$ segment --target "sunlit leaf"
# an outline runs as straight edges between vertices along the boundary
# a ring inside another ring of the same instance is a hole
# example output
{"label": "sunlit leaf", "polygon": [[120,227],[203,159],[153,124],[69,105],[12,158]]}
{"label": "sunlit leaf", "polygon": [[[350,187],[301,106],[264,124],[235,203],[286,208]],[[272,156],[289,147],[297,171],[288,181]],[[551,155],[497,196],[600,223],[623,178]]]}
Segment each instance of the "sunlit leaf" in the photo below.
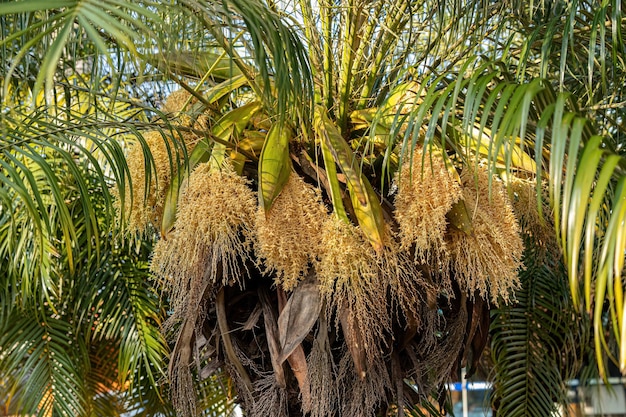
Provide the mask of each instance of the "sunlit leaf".
{"label": "sunlit leaf", "polygon": [[267,135],[259,161],[259,200],[262,208],[267,212],[270,210],[274,201],[278,196],[287,182],[291,171],[291,165],[289,152],[289,143],[293,135],[291,128],[281,123],[275,123],[270,129]]}

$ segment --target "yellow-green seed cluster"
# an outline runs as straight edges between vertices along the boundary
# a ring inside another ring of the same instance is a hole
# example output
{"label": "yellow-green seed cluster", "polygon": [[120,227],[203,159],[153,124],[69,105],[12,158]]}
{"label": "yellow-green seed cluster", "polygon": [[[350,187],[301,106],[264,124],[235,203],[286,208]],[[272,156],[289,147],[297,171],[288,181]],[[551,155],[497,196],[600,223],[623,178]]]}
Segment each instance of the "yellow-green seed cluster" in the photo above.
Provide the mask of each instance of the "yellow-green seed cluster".
{"label": "yellow-green seed cluster", "polygon": [[514,290],[519,287],[518,271],[522,266],[521,262],[523,245],[518,224],[503,184],[496,178],[492,179],[490,194],[489,175],[486,169],[479,167],[476,171],[467,169],[462,173],[463,191],[463,198],[472,221],[473,233],[468,234],[458,230],[451,230],[449,237],[454,269],[457,281],[472,296],[477,292],[480,296],[497,304],[500,298],[506,303],[510,300]]}
{"label": "yellow-green seed cluster", "polygon": [[322,236],[322,226],[327,216],[326,209],[321,200],[319,190],[308,184],[296,174],[292,173],[284,188],[267,213],[262,208],[258,208],[257,219],[258,249],[258,258],[263,261],[265,273],[276,273],[276,282],[288,291],[293,289],[307,272],[310,266],[316,259],[319,253]]}
{"label": "yellow-green seed cluster", "polygon": [[400,227],[400,240],[403,248],[407,249],[414,246],[416,259],[423,262],[436,261],[449,256],[445,237],[447,230],[447,224],[446,215],[455,203],[461,199],[462,193],[460,184],[449,172],[441,155],[418,148],[412,153],[412,161],[403,165],[398,176],[398,194],[395,201],[395,217]]}

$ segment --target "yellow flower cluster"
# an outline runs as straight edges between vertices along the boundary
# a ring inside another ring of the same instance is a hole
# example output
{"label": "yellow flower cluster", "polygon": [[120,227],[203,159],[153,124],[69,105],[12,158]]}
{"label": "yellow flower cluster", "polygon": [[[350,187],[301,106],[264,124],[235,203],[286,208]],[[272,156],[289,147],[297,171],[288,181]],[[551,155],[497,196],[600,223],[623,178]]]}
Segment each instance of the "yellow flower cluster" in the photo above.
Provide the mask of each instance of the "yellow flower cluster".
{"label": "yellow flower cluster", "polygon": [[[499,300],[508,302],[514,289],[519,285],[517,274],[521,264],[523,245],[518,224],[506,191],[501,181],[494,177],[491,183],[486,169],[466,169],[459,180],[450,174],[442,157],[434,153],[426,153],[421,149],[416,149],[410,164],[404,164],[398,175],[398,194],[395,201],[395,217],[399,225],[401,249],[414,249],[416,261],[430,265],[431,271],[443,278],[440,284],[447,286],[447,278],[452,277],[471,296],[477,293],[497,304]],[[471,224],[471,231],[463,231],[449,225],[446,217],[454,205],[461,201],[466,206]]]}
{"label": "yellow flower cluster", "polygon": [[554,234],[553,227],[551,220],[553,218],[547,195],[542,195],[542,200],[543,216],[539,213],[537,197],[537,182],[533,179],[523,179],[514,177],[509,179],[508,184],[510,188],[512,196],[511,200],[514,212],[518,220],[524,235],[531,238],[535,247],[534,256],[540,257],[552,252],[557,257],[560,250]]}
{"label": "yellow flower cluster", "polygon": [[522,265],[523,242],[520,235],[520,230],[504,186],[497,178],[492,178],[490,194],[489,175],[486,169],[479,167],[476,171],[467,169],[462,173],[463,191],[463,198],[472,221],[473,233],[468,234],[458,230],[451,230],[449,236],[451,251],[454,259],[453,264],[456,280],[472,297],[477,291],[480,296],[498,305],[499,296],[505,303],[510,300],[513,290],[519,287],[518,272]]}
{"label": "yellow flower cluster", "polygon": [[442,157],[434,152],[424,152],[422,148],[418,148],[413,152],[410,163],[404,163],[397,178],[398,188],[398,194],[395,201],[395,216],[400,228],[400,241],[403,249],[408,249],[414,245],[416,260],[423,262],[446,260],[449,255],[445,238],[447,227],[446,215],[455,203],[461,199],[462,195],[461,187],[457,180],[450,174]]}
{"label": "yellow flower cluster", "polygon": [[389,330],[390,325],[390,318],[387,312],[387,294],[384,274],[380,267],[379,256],[358,227],[348,224],[334,216],[329,216],[323,228],[323,237],[319,261],[316,265],[320,291],[327,308],[327,316],[332,317],[336,311],[346,309],[352,314],[359,327],[356,331],[367,330],[360,335],[363,342],[365,351],[372,356],[376,356],[377,340],[384,330]]}
{"label": "yellow flower cluster", "polygon": [[287,291],[292,290],[305,275],[311,263],[315,262],[318,255],[322,237],[322,226],[327,215],[327,211],[321,200],[319,190],[308,184],[295,173],[291,173],[288,181],[268,212],[259,207],[257,214],[258,258],[263,260],[265,273],[276,272],[276,281]]}
{"label": "yellow flower cluster", "polygon": [[190,127],[196,130],[202,130],[208,125],[208,114],[194,114],[194,108],[198,103],[198,99],[194,97],[185,89],[180,89],[171,93],[167,98],[161,109],[161,111],[170,117],[175,119],[179,126]]}
{"label": "yellow flower cluster", "polygon": [[[130,184],[126,184],[125,193],[124,212],[128,219],[128,231],[132,234],[144,234],[150,225],[157,229],[162,219],[163,209],[167,191],[170,185],[172,176],[176,175],[183,158],[183,145],[189,152],[198,140],[194,136],[188,135],[181,136],[176,133],[176,140],[168,133],[160,131],[150,131],[143,134],[144,144],[138,141],[132,144],[126,157],[132,185],[132,194]],[[122,208],[118,201],[118,209]]]}
{"label": "yellow flower cluster", "polygon": [[197,292],[208,285],[230,285],[240,281],[241,273],[252,249],[254,238],[254,224],[257,205],[256,197],[245,179],[234,172],[228,165],[220,169],[214,168],[208,163],[198,165],[190,176],[179,199],[177,218],[174,231],[168,239],[162,239],[157,243],[152,260],[152,269],[172,295],[174,310],[188,303],[190,298],[201,297]]}

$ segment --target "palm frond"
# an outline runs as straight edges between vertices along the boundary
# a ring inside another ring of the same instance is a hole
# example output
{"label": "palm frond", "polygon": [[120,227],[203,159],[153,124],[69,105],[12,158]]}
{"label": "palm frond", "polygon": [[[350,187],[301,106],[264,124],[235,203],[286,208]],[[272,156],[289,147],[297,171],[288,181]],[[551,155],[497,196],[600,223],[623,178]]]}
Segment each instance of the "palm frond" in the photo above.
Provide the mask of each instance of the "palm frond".
{"label": "palm frond", "polygon": [[[602,331],[603,301],[606,297],[617,302],[612,306],[611,325],[615,337],[621,338],[623,306],[620,302],[622,289],[620,278],[624,260],[624,241],[620,232],[625,214],[624,192],[626,159],[613,147],[612,138],[597,135],[596,123],[578,112],[574,96],[564,93],[555,93],[548,81],[535,80],[529,83],[504,82],[496,80],[506,74],[494,77],[490,64],[480,64],[469,75],[448,83],[437,79],[427,93],[427,99],[417,102],[407,118],[407,124],[397,126],[399,130],[407,126],[401,149],[411,149],[422,141],[448,147],[460,158],[467,158],[472,164],[483,158],[493,173],[504,172],[508,175],[529,175],[548,182],[556,235],[563,252],[570,282],[570,289],[574,304],[578,308],[582,305],[581,292],[585,295],[585,306],[588,311],[593,311],[598,364],[603,368],[602,347]],[[422,128],[425,117],[431,117],[427,129]]]}
{"label": "palm frond", "polygon": [[[138,405],[152,413],[167,410],[167,403],[160,388],[167,348],[159,332],[162,310],[157,296],[151,291],[146,261],[149,247],[139,253],[116,232],[116,218],[109,189],[115,183],[108,172],[101,169],[98,157],[108,161],[121,155],[103,155],[99,149],[112,150],[116,147],[101,148],[92,144],[104,143],[106,133],[94,130],[82,130],[81,140],[74,141],[73,130],[57,118],[54,124],[42,116],[30,123],[31,135],[22,140],[15,139],[3,149],[3,167],[12,174],[2,184],[3,195],[0,230],[4,241],[0,252],[3,274],[0,283],[4,300],[0,324],[4,330],[0,345],[4,353],[0,361],[0,369],[12,378],[7,391],[21,395],[19,399],[10,398],[20,412],[42,412],[49,410],[68,415],[106,414],[113,410],[123,411]],[[61,129],[65,134],[35,136],[32,132],[43,127]],[[110,360],[101,360],[93,355],[102,354],[95,346],[105,349]],[[127,170],[124,159],[117,169]],[[16,317],[21,317],[19,326],[15,327]],[[35,205],[36,210],[27,210],[28,205]]]}
{"label": "palm frond", "polygon": [[[79,45],[86,40],[92,45],[91,53],[100,52],[106,57],[112,46],[135,52],[138,46],[153,38],[152,29],[165,24],[153,10],[159,6],[155,4],[139,4],[127,1],[94,2],[87,0],[66,1],[62,0],[46,2],[31,0],[30,1],[5,3],[0,12],[5,33],[0,45],[5,53],[12,55],[12,64],[3,70],[4,95],[6,95],[14,77],[24,80],[33,77],[32,93],[36,98],[44,87],[47,98],[52,98],[55,80],[58,76],[59,69],[72,68],[83,64],[93,56],[76,56],[77,51],[85,52]],[[9,61],[5,60],[3,65],[9,65]],[[109,65],[114,63],[109,57]]]}
{"label": "palm frond", "polygon": [[[307,187],[317,184],[321,190],[314,199],[321,213],[331,205],[344,222],[356,224],[379,252],[394,235],[394,177],[419,148],[423,159],[442,156],[442,172],[457,180],[461,169],[482,165],[505,181],[515,176],[537,178],[537,191],[547,182],[556,238],[564,254],[564,266],[555,255],[546,266],[535,264],[537,254],[529,251],[527,261],[538,282],[529,276],[518,305],[501,313],[497,329],[510,329],[533,339],[515,364],[527,365],[540,348],[553,352],[555,345],[531,338],[545,330],[564,331],[554,308],[594,311],[597,359],[601,366],[605,316],[616,337],[624,340],[622,358],[626,369],[626,329],[622,282],[626,233],[626,164],[623,153],[624,52],[622,11],[620,1],[521,2],[340,0],[321,2],[319,17],[307,2],[181,0],[168,2],[26,0],[10,3],[0,11],[3,100],[0,153],[0,272],[8,271],[0,289],[14,308],[48,302],[37,322],[45,322],[50,313],[69,318],[66,304],[89,325],[76,331],[88,344],[99,340],[117,354],[117,383],[133,382],[123,405],[149,415],[151,404],[161,405],[159,383],[166,346],[156,331],[163,311],[149,287],[144,259],[149,251],[136,239],[133,249],[120,239],[128,212],[158,190],[159,206],[149,223],[166,238],[176,231],[177,198],[195,164],[209,159],[215,168],[230,160],[236,173],[259,185],[264,205],[278,199],[288,176],[303,178]],[[441,310],[455,334],[450,339],[434,336],[427,348],[415,341],[406,366],[419,370],[434,348],[445,350],[446,366],[461,353],[462,333],[471,303],[463,298]],[[397,268],[411,270],[380,292],[403,290],[393,308],[399,329],[417,325],[404,297],[418,298],[423,289],[414,279],[422,274],[401,257]],[[223,344],[246,389],[251,385],[226,328],[240,318],[219,316],[225,309],[206,312],[207,321],[219,319]],[[366,395],[346,393],[347,409],[361,410],[388,395],[378,385],[354,382]],[[343,337],[356,368],[362,367],[359,336],[344,323]],[[109,362],[96,363],[83,353],[76,367],[110,379]],[[170,109],[159,94],[177,84],[186,91],[181,108]],[[470,235],[473,221],[461,200],[450,213],[467,212],[449,226]],[[426,296],[424,314],[433,313],[439,296],[464,291],[456,283]],[[561,375],[552,366],[536,383],[562,388]],[[549,395],[539,394],[531,412],[540,415],[559,394],[556,390]],[[518,394],[520,375],[513,372],[503,384],[502,397]],[[392,363],[373,369],[381,379],[404,380]],[[128,143],[135,142],[138,176],[123,155]],[[249,333],[273,346],[271,315],[265,312],[266,334]],[[569,275],[572,307],[564,301],[563,266]],[[533,331],[527,305],[540,306],[531,318],[550,324]],[[413,395],[400,388],[386,400],[401,402]],[[252,366],[259,377],[270,371],[263,361]],[[396,249],[380,262],[385,268],[396,261]],[[439,272],[449,265],[443,262],[423,268]],[[253,297],[265,294],[255,286],[265,285],[255,279]],[[193,135],[194,151],[185,140],[185,134]],[[272,293],[279,305],[288,295]],[[249,348],[256,359],[262,343]],[[86,401],[80,406],[90,410],[98,403]],[[447,285],[427,276],[428,285]],[[416,333],[407,332],[405,350]],[[499,178],[488,174],[489,189]],[[242,310],[253,317],[254,303]],[[441,374],[428,383],[440,386]],[[390,312],[382,295],[381,311]],[[120,192],[116,204],[110,186]],[[546,299],[551,290],[560,296]]]}
{"label": "palm frond", "polygon": [[577,375],[586,354],[579,349],[588,343],[589,334],[585,335],[585,318],[573,308],[569,292],[566,269],[559,259],[558,252],[547,252],[542,243],[537,242],[536,237],[527,235],[524,261],[526,268],[520,275],[522,288],[517,291],[515,304],[493,311],[494,318],[491,327],[491,350],[494,366],[492,403],[499,416],[546,416],[554,413],[558,404],[568,403],[566,382]]}
{"label": "palm frond", "polygon": [[[66,256],[72,270],[77,261],[77,251],[82,249],[100,251],[100,232],[114,223],[115,214],[112,210],[113,199],[109,190],[112,181],[110,176],[100,168],[101,161],[108,160],[112,169],[123,174],[127,169],[119,148],[108,139],[108,135],[121,133],[112,120],[111,129],[102,130],[96,127],[102,123],[97,114],[89,123],[90,115],[83,116],[78,124],[66,120],[62,117],[50,117],[50,112],[40,112],[4,115],[1,121],[4,135],[0,150],[3,178],[2,185],[7,205],[2,207],[3,211],[14,212],[13,221],[4,225],[12,238],[9,242],[22,242],[29,246],[5,247],[6,251],[12,250],[22,254],[13,266],[25,278],[31,277],[47,279],[51,273],[49,269],[52,256]],[[86,214],[83,232],[91,244],[83,248],[76,245],[79,233],[76,229],[74,215],[69,211],[67,198],[76,191],[82,211]],[[89,170],[104,199],[103,211],[97,220],[94,198],[91,194],[93,185],[86,183],[84,177]],[[23,282],[27,297],[32,292],[27,280]],[[92,128],[78,128],[84,123],[91,124]],[[61,231],[61,236],[56,236],[56,230]],[[78,162],[76,158],[82,158],[84,162]]]}
{"label": "palm frond", "polygon": [[218,417],[235,415],[236,401],[233,384],[226,373],[222,371],[216,373],[209,378],[199,381],[197,390],[199,401],[198,407],[201,411],[201,415],[207,417]]}
{"label": "palm frond", "polygon": [[[39,311],[25,311],[15,308],[3,317],[0,345],[4,348],[0,364],[4,375],[9,375],[12,380],[12,386],[8,387],[9,399],[20,413],[43,415],[47,413],[56,413],[70,415],[83,415],[85,410],[83,378],[87,365],[82,354],[84,348],[73,327],[66,319],[50,317],[42,319]],[[67,383],[68,379],[74,383]],[[48,315],[52,312],[48,309]],[[12,397],[19,394],[17,398]]]}
{"label": "palm frond", "polygon": [[[267,108],[275,108],[278,115],[284,117],[295,109],[294,116],[306,119],[310,117],[311,105],[313,98],[313,83],[310,65],[304,44],[294,31],[286,25],[278,14],[261,1],[250,1],[230,0],[226,2],[206,1],[186,1],[182,3],[195,13],[203,16],[200,20],[217,45],[231,57],[233,63],[248,79],[250,84],[257,95],[266,102]],[[243,37],[239,42],[236,27],[246,31]],[[260,77],[262,84],[255,82],[256,71]],[[221,25],[230,29],[225,33],[220,30]],[[241,57],[241,49],[245,50],[249,55]],[[255,66],[244,66],[244,59]]]}

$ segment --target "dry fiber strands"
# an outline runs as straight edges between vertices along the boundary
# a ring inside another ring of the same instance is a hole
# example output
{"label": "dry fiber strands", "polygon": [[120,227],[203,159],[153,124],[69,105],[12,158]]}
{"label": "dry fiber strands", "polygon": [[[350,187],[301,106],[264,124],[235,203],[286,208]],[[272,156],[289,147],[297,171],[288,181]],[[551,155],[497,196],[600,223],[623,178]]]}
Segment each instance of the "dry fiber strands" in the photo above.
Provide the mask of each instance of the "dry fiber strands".
{"label": "dry fiber strands", "polygon": [[[347,223],[331,215],[324,225],[322,243],[319,260],[315,265],[319,283],[320,293],[327,309],[326,316],[340,320],[343,314],[342,324],[344,333],[352,331],[358,333],[347,339],[360,340],[366,358],[369,363],[379,360],[387,339],[385,333],[392,332],[392,320],[399,313],[412,316],[416,308],[416,303],[424,303],[428,296],[429,289],[415,265],[405,254],[392,239],[387,242],[382,253],[377,253],[359,227]],[[387,229],[387,237],[393,233]],[[350,315],[350,320],[346,321],[346,315]]]}
{"label": "dry fiber strands", "polygon": [[[164,204],[167,191],[171,182],[172,174],[176,176],[178,165],[182,162],[183,154],[181,140],[189,152],[196,143],[195,137],[189,136],[180,137],[177,133],[176,141],[162,131],[149,131],[144,134],[145,146],[138,142],[132,145],[127,156],[127,162],[130,174],[130,179],[132,183],[132,195],[130,184],[126,186],[124,209],[128,216],[128,231],[132,234],[145,232],[150,225],[157,227],[162,218]],[[148,173],[146,160],[150,161]],[[148,189],[146,189],[146,184],[149,176]]]}
{"label": "dry fiber strands", "polygon": [[364,350],[370,358],[378,356],[378,344],[384,331],[391,328],[391,320],[387,310],[386,283],[379,267],[378,255],[360,229],[331,215],[325,223],[323,230],[323,237],[319,263],[315,264],[319,282],[320,292],[327,308],[327,316],[332,317],[335,311],[343,309],[350,313],[358,325],[354,330],[360,332]]}
{"label": "dry fiber strands", "polygon": [[456,230],[450,230],[449,238],[451,251],[453,255],[453,266],[459,285],[471,296],[476,292],[485,299],[489,298],[496,306],[501,298],[506,304],[510,299],[513,290],[519,287],[518,270],[522,266],[521,261],[523,245],[518,224],[505,190],[501,182],[494,178],[491,185],[491,196],[489,192],[489,175],[485,168],[479,167],[477,171],[465,170],[461,177],[463,184],[463,197],[472,221],[473,233],[469,234]]}
{"label": "dry fiber strands", "polygon": [[339,400],[338,395],[338,390],[335,380],[335,370],[336,366],[334,363],[328,333],[328,324],[325,317],[319,320],[319,327],[310,353],[307,357],[307,368],[309,371],[309,390],[312,398],[315,398],[315,407],[311,407],[311,417],[324,417],[333,415],[335,409]]}
{"label": "dry fiber strands", "polygon": [[276,272],[276,281],[286,291],[292,290],[305,275],[310,266],[318,257],[322,233],[322,225],[328,216],[326,209],[321,200],[319,191],[305,182],[296,174],[292,172],[284,188],[267,213],[260,207],[257,214],[258,252],[258,258],[264,262],[264,273]]}
{"label": "dry fiber strands", "polygon": [[196,292],[208,284],[228,285],[240,281],[241,265],[251,255],[254,237],[253,225],[257,206],[255,194],[248,186],[246,179],[238,175],[227,165],[220,170],[211,167],[209,163],[199,165],[192,173],[179,199],[178,212],[174,232],[168,240],[161,239],[156,246],[152,262],[152,269],[163,281],[164,285],[171,293],[174,311],[183,314],[189,302],[203,295]]}
{"label": "dry fiber strands", "polygon": [[457,180],[448,171],[442,156],[434,152],[424,152],[422,148],[418,148],[413,152],[412,161],[403,165],[397,178],[398,186],[398,194],[395,201],[395,216],[400,228],[400,238],[401,246],[405,249],[415,245],[415,255],[417,261],[428,262],[436,261],[445,263],[448,258],[445,237],[447,226],[446,215],[454,204],[458,202],[462,195],[461,187]]}

